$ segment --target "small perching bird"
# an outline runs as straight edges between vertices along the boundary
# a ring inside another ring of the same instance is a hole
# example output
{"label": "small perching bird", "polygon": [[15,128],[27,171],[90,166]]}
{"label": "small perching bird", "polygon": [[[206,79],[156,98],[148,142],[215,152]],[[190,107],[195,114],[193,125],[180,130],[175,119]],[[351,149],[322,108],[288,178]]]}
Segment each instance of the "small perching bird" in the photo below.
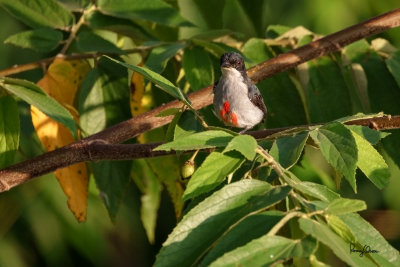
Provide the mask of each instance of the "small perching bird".
{"label": "small perching bird", "polygon": [[222,55],[220,61],[221,70],[222,74],[219,80],[213,88],[214,96],[213,104],[216,115],[226,125],[241,128],[245,128],[239,133],[243,133],[252,128],[263,120],[267,112],[267,110],[260,92],[256,86],[247,75],[243,57],[239,54],[235,52],[227,52]]}

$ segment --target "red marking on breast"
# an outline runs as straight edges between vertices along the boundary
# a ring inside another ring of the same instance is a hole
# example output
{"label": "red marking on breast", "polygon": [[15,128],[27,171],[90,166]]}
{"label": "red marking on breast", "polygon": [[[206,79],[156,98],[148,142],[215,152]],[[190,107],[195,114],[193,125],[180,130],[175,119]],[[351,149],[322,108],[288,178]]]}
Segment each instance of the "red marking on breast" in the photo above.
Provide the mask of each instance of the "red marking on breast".
{"label": "red marking on breast", "polygon": [[237,115],[236,114],[232,112],[231,115],[231,122],[234,126],[238,126]]}
{"label": "red marking on breast", "polygon": [[223,118],[221,119],[225,121],[226,111],[223,109],[221,109],[220,112],[220,117]]}
{"label": "red marking on breast", "polygon": [[230,111],[230,103],[227,101],[225,101],[223,105],[223,110],[227,113],[231,112]]}

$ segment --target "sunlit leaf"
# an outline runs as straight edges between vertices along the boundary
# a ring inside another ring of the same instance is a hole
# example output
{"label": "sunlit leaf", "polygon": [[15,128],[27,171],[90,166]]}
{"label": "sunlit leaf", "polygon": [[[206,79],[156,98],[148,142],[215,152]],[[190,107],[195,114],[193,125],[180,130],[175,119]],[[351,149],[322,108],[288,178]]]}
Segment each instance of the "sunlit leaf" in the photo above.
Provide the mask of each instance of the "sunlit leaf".
{"label": "sunlit leaf", "polygon": [[296,257],[306,258],[316,249],[316,241],[311,238],[305,238],[298,240],[294,240],[279,236],[269,236],[265,235],[257,239],[253,240],[245,245],[235,249],[225,254],[209,265],[213,267],[220,266],[235,266],[239,265],[248,266],[266,266],[281,260],[285,260]]}
{"label": "sunlit leaf", "polygon": [[305,144],[308,138],[308,132],[303,132],[294,136],[284,137],[279,138],[275,140],[271,148],[270,153],[274,158],[277,161],[285,168],[289,169],[291,167],[298,161],[302,153]]}
{"label": "sunlit leaf", "polygon": [[329,203],[325,211],[328,214],[332,214],[336,215],[354,212],[360,211],[366,209],[367,207],[364,201],[355,199],[339,198],[336,199]]}
{"label": "sunlit leaf", "polygon": [[273,187],[267,183],[262,181],[246,179],[227,185],[200,203],[186,214],[171,233],[156,258],[155,266],[184,266],[192,264],[198,261],[203,253],[222,235],[234,224],[238,222],[241,218],[254,211],[266,208],[279,202],[286,197],[290,190],[290,187]]}
{"label": "sunlit leaf", "polygon": [[335,233],[326,225],[311,219],[305,218],[300,218],[299,220],[300,228],[307,234],[311,235],[324,244],[330,248],[337,256],[341,260],[352,266],[376,266],[370,258],[366,257],[360,257],[358,253],[349,253],[349,244]]}
{"label": "sunlit leaf", "polygon": [[186,96],[185,96],[179,88],[174,85],[168,80],[159,74],[145,67],[143,67],[137,66],[122,62],[107,56],[105,56],[106,58],[129,69],[131,69],[141,74],[146,78],[157,85],[160,88],[169,94],[182,101],[188,105],[190,105],[190,103]]}
{"label": "sunlit leaf", "polygon": [[378,131],[365,126],[353,125],[344,125],[353,132],[357,134],[361,137],[365,139],[370,143],[373,145],[375,145],[382,139],[389,135],[390,135],[390,133],[381,131]]}
{"label": "sunlit leaf", "polygon": [[375,148],[366,140],[356,133],[352,131],[354,137],[357,145],[358,151],[358,158],[357,165],[366,176],[369,179],[380,189],[384,188],[389,182],[390,173],[388,167],[388,166],[383,158]]}
{"label": "sunlit leaf", "polygon": [[225,235],[221,238],[205,257],[200,266],[208,266],[212,262],[221,256],[230,251],[242,246],[246,244],[252,240],[260,237],[268,233],[268,232],[284,215],[284,213],[279,211],[267,211],[262,213],[251,215],[246,218],[235,226]]}
{"label": "sunlit leaf", "polygon": [[235,150],[239,152],[249,160],[253,160],[256,154],[257,142],[254,137],[253,137],[249,135],[238,135],[233,138],[228,144],[225,148],[223,152],[224,153]]}
{"label": "sunlit leaf", "polygon": [[29,104],[37,108],[58,122],[59,122],[66,126],[76,138],[76,127],[75,122],[70,112],[65,108],[50,95],[50,96],[41,88],[37,85],[29,81],[6,77],[2,77],[4,78],[0,78],[0,87],[1,87],[25,101]]}
{"label": "sunlit leaf", "polygon": [[[338,216],[353,234],[357,239],[360,244],[364,246],[369,246],[370,249],[380,251],[377,253],[373,253],[367,254],[371,257],[381,266],[400,266],[400,258],[398,250],[391,246],[379,232],[369,223],[359,215],[351,213]],[[355,254],[359,257],[359,252]]]}
{"label": "sunlit leaf", "polygon": [[[74,98],[83,78],[89,70],[89,64],[85,61],[66,61],[61,59],[57,59],[50,65],[46,74],[38,83],[48,94],[68,107],[73,106]],[[68,198],[68,205],[78,221],[84,221],[86,217],[88,179],[86,167],[85,163],[79,163],[68,167],[57,170],[55,174],[64,192]],[[32,122],[35,128],[37,134],[44,146],[48,151],[67,145],[74,142],[74,138],[70,132],[61,124],[53,120],[34,106],[31,106],[31,110]]]}
{"label": "sunlit leaf", "polygon": [[358,152],[355,140],[350,131],[343,125],[337,122],[333,122],[325,125],[310,132],[310,135],[319,146],[323,155],[331,165],[343,174],[356,193],[355,171],[357,162],[357,156]]}
{"label": "sunlit leaf", "polygon": [[201,194],[209,191],[217,186],[230,174],[237,170],[244,161],[244,159],[242,155],[236,152],[225,153],[216,152],[212,152],[204,161],[201,165],[195,172],[190,179],[183,196],[183,201],[197,196]]}
{"label": "sunlit leaf", "polygon": [[184,138],[175,140],[169,143],[161,145],[153,150],[163,150],[167,151],[174,150],[191,150],[217,147],[226,146],[233,137],[232,135],[226,132],[222,131],[214,130],[209,130],[211,131],[206,131],[195,133]]}

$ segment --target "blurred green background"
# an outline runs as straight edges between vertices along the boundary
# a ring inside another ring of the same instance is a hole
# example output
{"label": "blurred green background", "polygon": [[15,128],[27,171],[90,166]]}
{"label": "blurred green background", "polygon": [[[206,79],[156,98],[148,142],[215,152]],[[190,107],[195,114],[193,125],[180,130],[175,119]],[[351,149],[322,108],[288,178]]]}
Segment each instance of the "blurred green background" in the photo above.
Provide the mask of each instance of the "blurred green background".
{"label": "blurred green background", "polygon": [[[140,200],[140,193],[132,181],[126,191],[121,208],[114,223],[110,221],[107,211],[102,203],[92,179],[90,185],[87,222],[78,224],[66,204],[66,198],[53,175],[47,175],[18,187],[0,195],[0,266],[53,266],[61,263],[65,266],[150,266],[162,243],[175,225],[173,208],[168,196],[164,192],[158,216],[155,244],[149,244],[139,216]],[[238,14],[238,18],[248,19],[247,24],[240,19],[234,20],[225,15],[233,10],[236,1],[226,0],[227,4],[220,14],[225,17],[222,27],[243,33],[245,37],[253,36],[264,37],[265,30],[268,25],[280,24],[292,27],[301,25],[316,33],[325,35],[398,7],[398,0],[377,1],[355,0],[327,1],[323,0],[282,0],[246,1],[246,8],[256,10],[257,17],[249,18]],[[390,185],[381,192],[366,179],[358,179],[359,194],[354,195],[346,183],[341,189],[341,194],[345,197],[352,197],[365,200],[369,210],[362,214],[375,225],[395,248],[400,249],[400,216],[400,201],[398,191],[400,187],[400,171],[395,164],[390,164],[392,176]],[[12,34],[29,29],[0,8],[0,60],[0,70],[16,64],[31,62],[50,55],[39,55],[31,51],[3,44],[4,40]],[[42,153],[41,145],[34,136],[27,105],[20,102],[22,135],[21,140],[34,140],[28,143],[21,143],[25,156],[30,157]],[[168,0],[170,4],[181,8],[181,14],[196,24],[196,18],[191,16],[190,4],[198,1]],[[380,35],[391,41],[396,47],[400,47],[400,29],[394,29]],[[38,69],[16,75],[36,82],[44,72]],[[183,35],[201,29],[182,30]],[[216,25],[197,25],[201,28],[212,28]],[[326,164],[312,161],[310,164]],[[311,180],[314,175],[322,174],[309,174]],[[313,151],[308,151],[311,159]]]}

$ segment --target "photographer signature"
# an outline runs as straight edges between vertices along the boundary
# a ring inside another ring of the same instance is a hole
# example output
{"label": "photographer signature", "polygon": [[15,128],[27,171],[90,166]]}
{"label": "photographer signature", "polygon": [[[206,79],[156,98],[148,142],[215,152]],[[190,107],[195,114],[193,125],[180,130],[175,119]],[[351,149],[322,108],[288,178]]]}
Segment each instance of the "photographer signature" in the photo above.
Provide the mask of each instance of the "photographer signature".
{"label": "photographer signature", "polygon": [[361,248],[363,249],[356,249],[356,244],[352,243],[350,243],[350,254],[353,253],[359,253],[359,256],[362,257],[363,257],[364,254],[373,253],[380,253],[378,252],[380,251],[371,249],[369,245],[365,245]]}

